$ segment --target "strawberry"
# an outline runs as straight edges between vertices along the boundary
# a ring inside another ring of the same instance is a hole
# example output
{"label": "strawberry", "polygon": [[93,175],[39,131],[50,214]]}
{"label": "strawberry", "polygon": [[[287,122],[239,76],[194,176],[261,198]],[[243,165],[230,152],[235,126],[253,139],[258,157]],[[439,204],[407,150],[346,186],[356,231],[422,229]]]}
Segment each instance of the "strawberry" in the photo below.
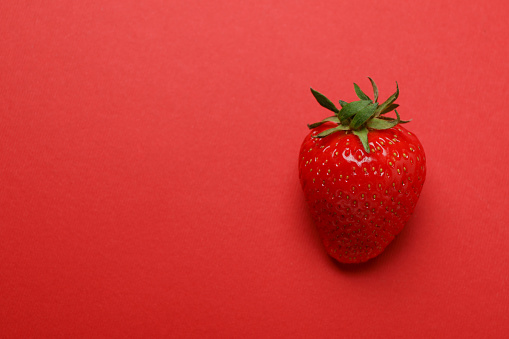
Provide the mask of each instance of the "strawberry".
{"label": "strawberry", "polygon": [[[340,100],[341,109],[336,108],[334,104],[322,94],[312,89],[312,93],[320,105],[332,111],[334,115],[308,126],[312,130],[302,143],[299,160],[299,175],[302,188],[313,219],[328,254],[339,262],[346,263],[355,263],[364,262],[380,254],[402,229],[409,219],[416,205],[425,180],[426,172],[426,160],[423,148],[416,136],[400,125],[409,122],[400,120],[395,101],[399,94],[399,88],[396,82],[397,91],[382,104],[378,104],[378,88],[370,77],[374,95],[373,101],[354,83],[354,89],[360,100],[348,103]],[[395,110],[396,118],[387,117],[387,113]]]}

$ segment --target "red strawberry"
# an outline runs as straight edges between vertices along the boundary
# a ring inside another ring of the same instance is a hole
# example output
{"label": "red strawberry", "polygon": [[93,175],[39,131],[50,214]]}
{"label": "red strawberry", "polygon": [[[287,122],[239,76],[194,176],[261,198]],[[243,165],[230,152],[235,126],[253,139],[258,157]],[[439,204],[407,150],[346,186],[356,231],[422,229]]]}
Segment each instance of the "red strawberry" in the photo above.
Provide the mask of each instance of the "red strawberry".
{"label": "red strawberry", "polygon": [[349,103],[342,101],[340,110],[328,99],[317,91],[311,90],[316,99],[322,105],[336,114],[322,121],[308,126],[312,130],[301,146],[299,161],[299,176],[304,193],[314,221],[328,254],[339,262],[348,263],[360,263],[379,255],[403,228],[413,212],[425,180],[426,172],[426,161],[423,148],[416,136],[403,127],[398,113],[395,118],[387,117],[387,113],[399,106],[394,103],[399,94],[399,89],[384,103],[378,104],[378,89],[370,77],[375,99],[371,100],[355,83],[355,90],[360,100]]}

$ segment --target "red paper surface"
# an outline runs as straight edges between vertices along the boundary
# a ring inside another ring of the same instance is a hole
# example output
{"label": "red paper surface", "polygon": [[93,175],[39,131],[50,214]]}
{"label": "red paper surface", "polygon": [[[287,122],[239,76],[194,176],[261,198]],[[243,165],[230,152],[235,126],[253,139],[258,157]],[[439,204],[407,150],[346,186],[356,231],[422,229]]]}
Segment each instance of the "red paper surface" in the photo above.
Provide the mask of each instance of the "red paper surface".
{"label": "red paper surface", "polygon": [[[158,337],[190,338],[333,337],[444,337],[507,338],[509,331],[509,290],[507,117],[509,35],[507,1],[410,2],[406,1],[212,1],[55,1],[42,4],[14,1],[0,2],[0,338]],[[354,100],[353,81],[369,92],[371,75],[385,100],[400,83],[399,112],[425,147],[428,167],[427,180],[411,222],[381,256],[361,266],[336,265],[326,254],[310,218],[298,181],[297,160],[299,147],[307,131],[306,124],[327,116],[308,91],[311,86],[334,100]]]}

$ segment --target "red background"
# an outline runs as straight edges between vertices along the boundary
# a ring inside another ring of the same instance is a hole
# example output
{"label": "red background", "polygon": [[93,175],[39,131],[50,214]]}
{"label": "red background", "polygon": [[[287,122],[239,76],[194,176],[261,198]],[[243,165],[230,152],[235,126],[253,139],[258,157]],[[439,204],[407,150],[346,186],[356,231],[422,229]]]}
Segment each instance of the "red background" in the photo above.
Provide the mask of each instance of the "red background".
{"label": "red background", "polygon": [[[509,330],[509,289],[507,120],[509,32],[506,1],[413,2],[409,1],[147,1],[54,1],[37,5],[22,1],[2,1],[0,5],[0,334],[1,338],[140,337],[507,337]],[[425,147],[428,166],[427,180],[414,215],[405,229],[381,256],[361,266],[336,265],[325,253],[307,211],[298,180],[297,159],[300,144],[307,132],[306,124],[327,116],[308,91],[311,86],[333,99],[354,100],[353,81],[369,92],[369,75],[377,82],[383,101],[400,85],[399,111]]]}

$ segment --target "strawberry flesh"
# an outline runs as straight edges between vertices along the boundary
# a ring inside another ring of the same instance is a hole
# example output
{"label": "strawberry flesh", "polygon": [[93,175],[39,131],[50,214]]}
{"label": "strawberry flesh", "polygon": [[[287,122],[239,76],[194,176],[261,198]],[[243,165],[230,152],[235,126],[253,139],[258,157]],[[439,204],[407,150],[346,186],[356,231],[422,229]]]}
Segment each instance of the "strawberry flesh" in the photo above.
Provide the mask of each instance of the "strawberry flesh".
{"label": "strawberry flesh", "polygon": [[350,131],[339,131],[323,138],[316,138],[317,134],[338,125],[330,121],[312,129],[301,145],[299,160],[299,179],[314,221],[328,254],[339,262],[348,263],[357,263],[366,261],[380,254],[402,229],[412,214],[422,189],[426,175],[426,158],[421,144],[415,135],[400,125],[387,129],[379,130],[370,130],[368,139],[370,152],[366,152],[359,138]]}

